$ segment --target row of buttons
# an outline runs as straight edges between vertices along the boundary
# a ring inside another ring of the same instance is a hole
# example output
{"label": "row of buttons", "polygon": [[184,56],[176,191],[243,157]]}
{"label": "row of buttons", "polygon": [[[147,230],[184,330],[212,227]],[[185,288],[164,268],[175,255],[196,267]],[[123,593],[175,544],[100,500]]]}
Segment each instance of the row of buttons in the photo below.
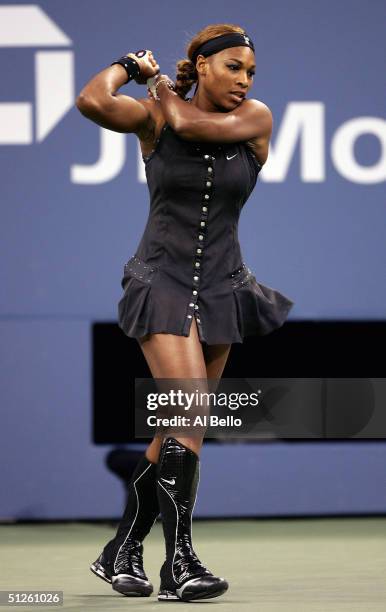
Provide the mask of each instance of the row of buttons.
{"label": "row of buttons", "polygon": [[[202,323],[198,313],[199,307],[196,303],[198,299],[198,290],[200,278],[201,266],[201,261],[206,234],[208,214],[208,208],[207,204],[211,196],[210,191],[212,187],[214,170],[213,165],[209,165],[215,160],[215,157],[206,153],[203,157],[204,161],[209,164],[207,167],[207,173],[205,179],[205,192],[203,195],[203,201],[201,207],[201,213],[197,238],[195,257],[193,264],[194,271],[193,278],[192,300],[189,304],[189,308],[193,310],[196,316],[196,320],[199,325]],[[192,319],[193,315],[189,313],[187,315],[187,319]]]}

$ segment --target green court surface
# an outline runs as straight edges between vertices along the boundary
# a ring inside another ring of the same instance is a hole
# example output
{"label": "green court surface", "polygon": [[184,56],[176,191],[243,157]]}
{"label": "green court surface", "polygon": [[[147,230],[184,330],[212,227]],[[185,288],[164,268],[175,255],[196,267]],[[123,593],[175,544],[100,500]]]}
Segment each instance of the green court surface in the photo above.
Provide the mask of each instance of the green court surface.
{"label": "green court surface", "polygon": [[0,611],[19,609],[94,611],[126,610],[143,612],[178,609],[199,611],[212,609],[223,612],[295,612],[386,611],[386,518],[301,519],[222,521],[198,521],[193,523],[195,549],[204,564],[214,573],[227,579],[230,587],[226,594],[218,598],[196,603],[170,602],[157,602],[156,595],[159,584],[158,572],[164,558],[164,546],[161,525],[157,523],[145,542],[144,558],[146,571],[156,590],[150,598],[129,598],[112,591],[111,586],[91,573],[88,566],[99,555],[104,544],[116,533],[112,526],[88,523],[5,525],[0,526],[0,590],[60,590],[64,592],[64,606],[22,606],[0,607]]}

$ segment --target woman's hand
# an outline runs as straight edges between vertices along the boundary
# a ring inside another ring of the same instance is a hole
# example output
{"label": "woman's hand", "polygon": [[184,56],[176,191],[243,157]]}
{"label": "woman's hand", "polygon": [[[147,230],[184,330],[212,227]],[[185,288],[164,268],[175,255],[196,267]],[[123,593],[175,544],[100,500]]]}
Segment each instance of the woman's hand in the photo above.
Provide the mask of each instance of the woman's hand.
{"label": "woman's hand", "polygon": [[160,71],[160,67],[154,58],[152,51],[146,49],[146,53],[143,57],[139,57],[134,53],[128,53],[127,56],[133,58],[138,64],[140,69],[140,73],[139,77],[135,79],[136,83],[141,84],[146,84],[148,79],[156,75]]}

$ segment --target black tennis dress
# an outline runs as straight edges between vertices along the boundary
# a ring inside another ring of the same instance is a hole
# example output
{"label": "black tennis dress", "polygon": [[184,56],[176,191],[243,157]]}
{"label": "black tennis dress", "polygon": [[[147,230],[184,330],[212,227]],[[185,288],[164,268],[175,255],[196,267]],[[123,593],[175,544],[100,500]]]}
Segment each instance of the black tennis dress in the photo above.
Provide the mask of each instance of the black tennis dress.
{"label": "black tennis dress", "polygon": [[259,172],[262,167],[246,143],[221,144],[186,141],[179,137],[166,122],[151,156],[143,157],[150,196],[150,210],[145,230],[135,253],[124,266],[124,274],[121,283],[124,293],[118,304],[118,325],[128,337],[139,338],[150,333],[167,333],[188,337],[192,321],[196,320],[200,341],[209,344],[241,343],[246,336],[267,334],[283,324],[294,302],[276,290],[257,282],[255,276],[243,260],[238,238],[238,222],[241,211],[256,183]]}

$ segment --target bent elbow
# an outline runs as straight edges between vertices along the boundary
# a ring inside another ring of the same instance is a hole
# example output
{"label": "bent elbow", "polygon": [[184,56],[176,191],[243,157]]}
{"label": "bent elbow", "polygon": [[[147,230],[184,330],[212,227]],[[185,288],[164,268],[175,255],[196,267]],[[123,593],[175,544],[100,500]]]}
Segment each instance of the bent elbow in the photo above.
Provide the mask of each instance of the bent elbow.
{"label": "bent elbow", "polygon": [[114,99],[112,96],[110,100],[106,99],[102,100],[104,101],[95,99],[95,98],[81,92],[76,99],[75,104],[78,109],[84,116],[93,120],[97,117],[104,116],[108,114],[113,110]]}
{"label": "bent elbow", "polygon": [[81,92],[77,97],[75,103],[75,105],[82,114],[86,114],[87,110],[91,109],[92,103],[89,97],[85,95]]}

